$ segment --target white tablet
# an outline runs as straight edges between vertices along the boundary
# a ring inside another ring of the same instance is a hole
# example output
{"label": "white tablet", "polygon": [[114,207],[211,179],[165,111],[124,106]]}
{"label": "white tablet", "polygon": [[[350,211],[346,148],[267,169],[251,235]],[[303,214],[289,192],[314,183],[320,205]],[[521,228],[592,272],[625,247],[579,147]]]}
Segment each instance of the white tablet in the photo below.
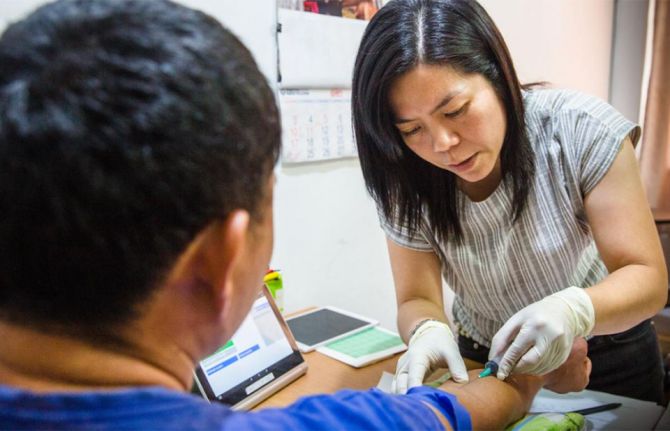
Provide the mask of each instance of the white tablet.
{"label": "white tablet", "polygon": [[326,344],[318,348],[317,351],[354,367],[359,368],[392,356],[407,349],[407,347],[397,333],[375,326]]}
{"label": "white tablet", "polygon": [[246,409],[252,407],[306,372],[307,366],[284,320],[267,288],[263,287],[262,292],[254,303],[248,315],[231,340],[219,348],[215,353],[201,361],[195,371],[195,380],[201,392],[206,399],[231,405],[233,409]]}
{"label": "white tablet", "polygon": [[369,327],[376,325],[378,321],[333,307],[321,307],[287,319],[287,323],[296,341],[299,348],[302,352],[308,352],[328,342],[333,341]]}

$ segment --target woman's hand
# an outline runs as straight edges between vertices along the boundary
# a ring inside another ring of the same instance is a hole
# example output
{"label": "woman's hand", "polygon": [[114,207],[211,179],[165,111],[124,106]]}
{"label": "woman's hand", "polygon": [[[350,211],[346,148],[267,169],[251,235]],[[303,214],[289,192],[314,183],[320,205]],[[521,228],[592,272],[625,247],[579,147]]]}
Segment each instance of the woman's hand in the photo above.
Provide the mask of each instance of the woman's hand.
{"label": "woman's hand", "polygon": [[512,372],[523,374],[543,375],[553,371],[565,362],[569,355],[575,338],[587,336],[592,330],[595,323],[595,313],[589,296],[582,288],[569,287],[528,306],[519,311],[508,320],[493,338],[489,356],[498,362],[499,368],[497,375],[498,379],[504,379]]}
{"label": "woman's hand", "polygon": [[448,368],[455,382],[468,382],[468,374],[457,344],[452,333],[447,324],[436,321],[429,321],[422,324],[410,339],[407,352],[400,357],[392,387],[393,392],[403,394],[410,388],[422,385],[425,377],[428,373],[438,368]]}
{"label": "woman's hand", "polygon": [[575,392],[583,390],[588,384],[592,365],[590,360],[587,355],[588,351],[588,345],[585,339],[580,337],[576,339],[572,346],[571,351],[566,361],[560,367],[544,376],[545,380],[544,387],[555,392],[560,393]]}

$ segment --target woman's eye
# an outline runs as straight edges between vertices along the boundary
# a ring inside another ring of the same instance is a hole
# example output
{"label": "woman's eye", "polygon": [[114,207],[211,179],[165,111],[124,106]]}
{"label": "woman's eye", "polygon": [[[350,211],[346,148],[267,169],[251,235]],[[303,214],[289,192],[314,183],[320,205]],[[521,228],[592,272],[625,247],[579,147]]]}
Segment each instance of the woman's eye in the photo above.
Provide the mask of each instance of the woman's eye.
{"label": "woman's eye", "polygon": [[400,132],[404,137],[408,137],[413,135],[417,133],[420,129],[420,127],[416,127],[412,129],[407,131],[405,131],[401,130]]}
{"label": "woman's eye", "polygon": [[460,108],[455,111],[449,112],[444,114],[446,117],[453,118],[458,116],[465,112],[466,109],[468,105],[468,103],[465,104],[460,107]]}

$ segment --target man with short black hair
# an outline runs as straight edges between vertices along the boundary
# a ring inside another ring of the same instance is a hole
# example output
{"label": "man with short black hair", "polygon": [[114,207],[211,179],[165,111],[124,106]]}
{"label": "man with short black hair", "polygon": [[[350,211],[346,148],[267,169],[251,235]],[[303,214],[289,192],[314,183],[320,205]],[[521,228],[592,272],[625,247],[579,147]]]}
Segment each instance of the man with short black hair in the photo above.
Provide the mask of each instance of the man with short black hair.
{"label": "man with short black hair", "polygon": [[[588,381],[588,360],[582,350],[562,369],[573,372],[566,381],[559,373],[544,377],[515,376],[509,383],[484,378],[464,386],[448,383],[443,389],[417,388],[402,396],[387,395],[375,390],[305,398],[284,409],[272,409],[253,414],[237,413],[189,394],[195,364],[227,341],[242,322],[257,294],[271,256],[273,168],[280,152],[280,125],[273,94],[243,45],[210,16],[167,1],[119,0],[115,1],[63,0],[45,6],[7,29],[0,39],[0,337],[0,428],[63,429],[337,429],[421,429],[498,427],[520,416],[542,384],[577,390]],[[495,395],[486,407],[477,401],[484,392]]]}

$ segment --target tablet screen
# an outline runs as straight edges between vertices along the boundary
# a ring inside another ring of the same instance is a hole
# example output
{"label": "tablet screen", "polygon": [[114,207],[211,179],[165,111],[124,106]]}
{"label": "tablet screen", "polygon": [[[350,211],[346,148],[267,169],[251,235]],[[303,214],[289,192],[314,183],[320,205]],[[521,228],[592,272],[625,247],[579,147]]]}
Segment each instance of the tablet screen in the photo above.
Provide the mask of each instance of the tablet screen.
{"label": "tablet screen", "polygon": [[283,320],[272,307],[267,296],[262,294],[254,303],[250,312],[232,339],[218,349],[215,353],[201,361],[196,371],[196,377],[207,398],[211,400],[215,399],[228,404],[235,404],[281,376],[304,361],[282,325]]}
{"label": "tablet screen", "polygon": [[372,322],[360,319],[334,310],[329,308],[323,308],[318,310],[292,318],[288,319],[287,322],[296,340],[300,343],[310,346],[318,344],[350,332],[356,329],[371,325]]}

